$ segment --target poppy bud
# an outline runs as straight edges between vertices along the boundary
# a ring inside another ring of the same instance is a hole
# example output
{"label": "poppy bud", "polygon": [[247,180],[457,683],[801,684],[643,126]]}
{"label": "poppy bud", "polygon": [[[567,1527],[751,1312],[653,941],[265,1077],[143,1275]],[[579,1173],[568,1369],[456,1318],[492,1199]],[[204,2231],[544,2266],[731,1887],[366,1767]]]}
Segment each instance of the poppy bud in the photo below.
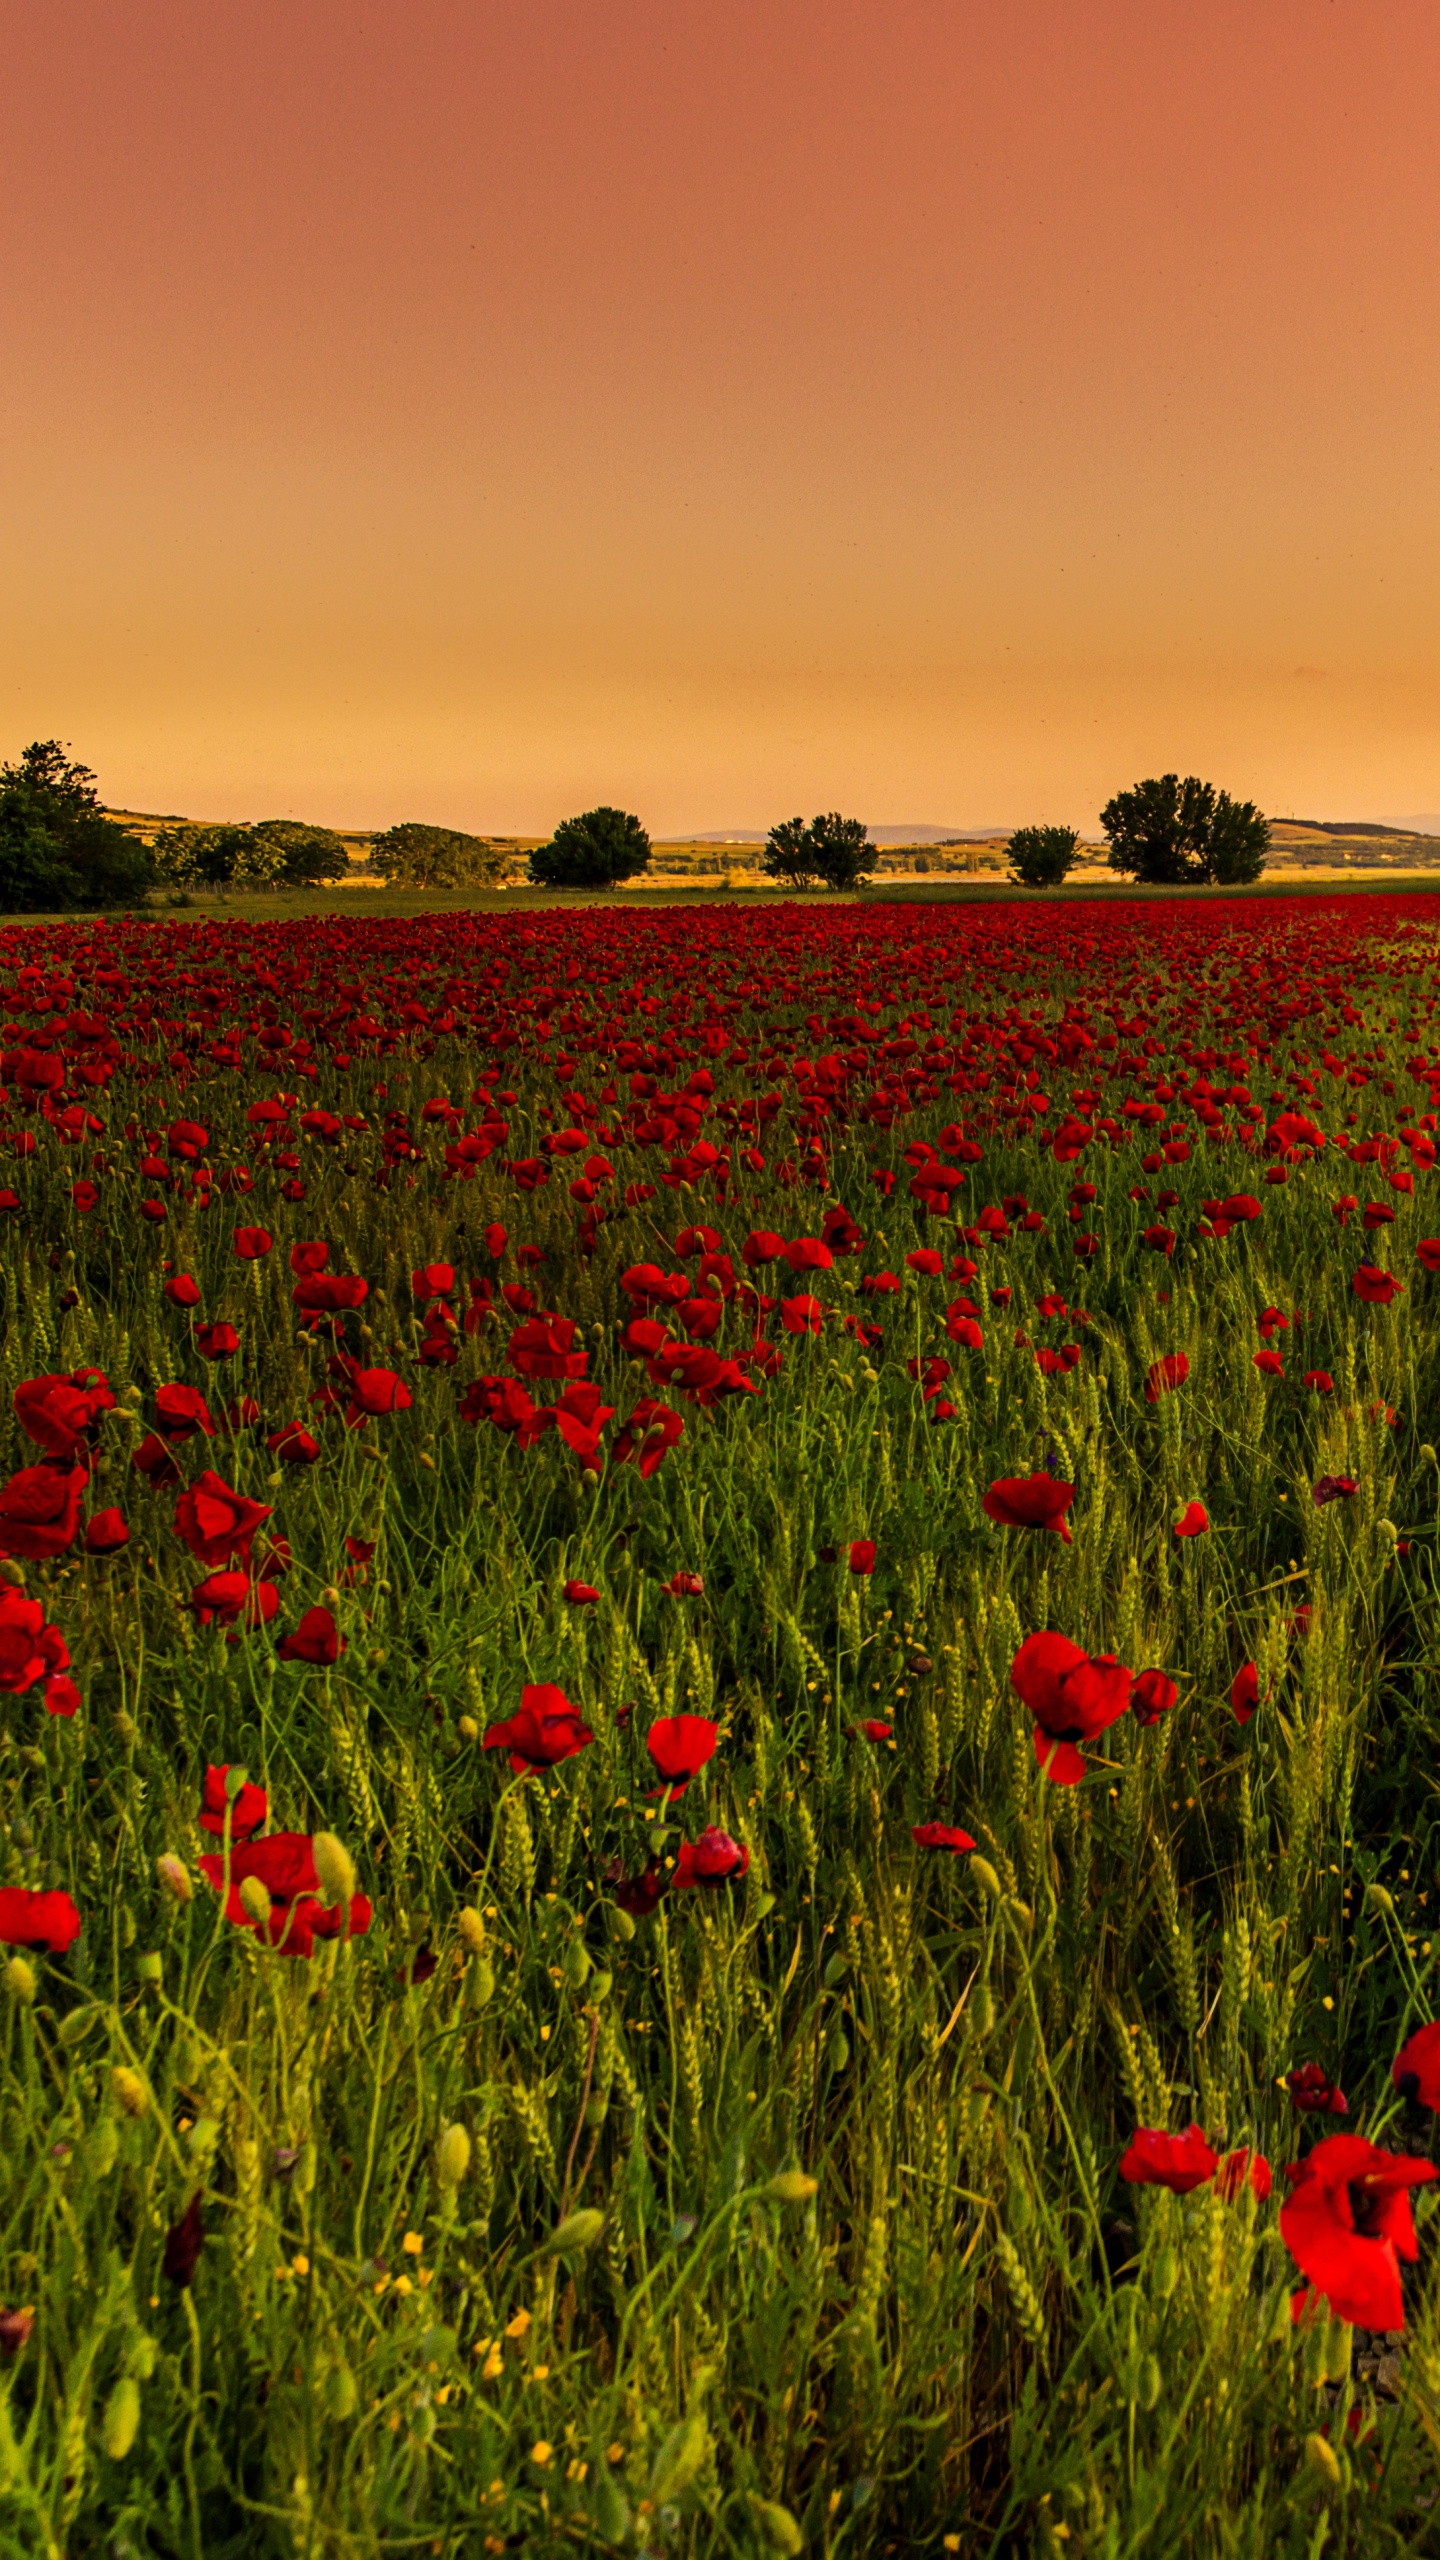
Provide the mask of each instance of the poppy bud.
{"label": "poppy bud", "polygon": [[22,2006],[32,2005],[36,1995],[37,1979],[33,1968],[24,1957],[16,1956],[7,1963],[5,1974],[7,1992]]}
{"label": "poppy bud", "polygon": [[457,1731],[462,1740],[471,1745],[479,1739],[479,1726],[474,1718],[464,1714],[457,1721]]}
{"label": "poppy bud", "polygon": [[311,1845],[318,1881],[329,1904],[349,1903],[356,1894],[356,1873],[350,1854],[338,1837],[329,1831],[314,1834]]}
{"label": "poppy bud", "polygon": [[163,1889],[178,1903],[183,1905],[191,1903],[193,1893],[191,1879],[182,1859],[174,1853],[163,1853],[156,1860],[157,1877]]}
{"label": "poppy bud", "polygon": [[163,1961],[157,1950],[144,1952],[137,1960],[136,1971],[138,1979],[147,1985],[158,1986],[163,1978]]}
{"label": "poppy bud", "polygon": [[465,1906],[459,1913],[457,1925],[462,1942],[468,1953],[479,1954],[483,1951],[486,1941],[484,1921],[479,1911],[472,1906]]}
{"label": "poppy bud", "polygon": [[599,2210],[591,2208],[579,2210],[565,2217],[543,2245],[545,2254],[586,2251],[597,2241],[604,2226],[604,2214]]}
{"label": "poppy bud", "polygon": [[826,1989],[832,1991],[836,1990],[844,1980],[848,1969],[848,1963],[844,1956],[838,1953],[830,1958],[824,1969],[823,1982]]}
{"label": "poppy bud", "polygon": [[776,2173],[768,2182],[764,2191],[767,2199],[786,2204],[800,2204],[809,2200],[818,2190],[818,2180],[797,2169]]}
{"label": "poppy bud", "polygon": [[996,2019],[996,2003],[993,1991],[988,1983],[980,1983],[969,2008],[976,2035],[983,2041],[993,2032]]}
{"label": "poppy bud", "polygon": [[697,2409],[670,2431],[659,2449],[651,2473],[649,2493],[652,2506],[659,2507],[674,2503],[695,2479],[704,2465],[709,2449],[709,2435],[703,2415]]}
{"label": "poppy bud", "polygon": [[139,2424],[140,2400],[138,2385],[131,2375],[123,2375],[116,2383],[105,2406],[101,2427],[103,2449],[112,2461],[123,2462],[133,2447]]}
{"label": "poppy bud", "polygon": [[1160,2397],[1163,2383],[1162,2371],[1157,2357],[1151,2352],[1142,2358],[1137,2379],[1136,2400],[1140,2409],[1147,2413],[1154,2410]]}
{"label": "poppy bud", "polygon": [[1176,2251],[1167,2243],[1158,2251],[1151,2271],[1150,2290],[1159,2300],[1168,2301],[1175,2289],[1178,2278],[1179,2266]]}
{"label": "poppy bud", "polygon": [[472,2003],[478,2009],[485,2008],[493,1996],[495,1988],[495,1976],[493,1967],[486,1958],[478,1958],[470,1968],[470,1983]]}
{"label": "poppy bud", "polygon": [[342,2422],[352,2418],[358,2404],[358,2388],[349,2366],[342,2363],[332,2367],[326,2377],[322,2392],[323,2405],[328,2416]]}
{"label": "poppy bud", "polygon": [[271,1910],[271,1897],[268,1889],[258,1876],[247,1876],[238,1887],[239,1899],[250,1921],[259,1928],[268,1928]]}
{"label": "poppy bud", "polygon": [[592,2095],[586,2102],[584,2117],[587,2127],[593,2130],[603,2126],[608,2113],[608,2097],[598,2093]]}
{"label": "poppy bud", "polygon": [[617,1905],[612,1910],[610,1921],[612,1935],[622,1943],[628,1943],[633,1940],[636,1934],[636,1925],[632,1916]]}
{"label": "poppy bud", "polygon": [[435,2154],[436,2175],[442,2189],[451,2194],[462,2183],[469,2169],[472,2148],[470,2135],[463,2124],[451,2123],[441,2134]]}
{"label": "poppy bud", "polygon": [[1385,1916],[1393,1919],[1395,1915],[1395,1906],[1393,1898],[1387,1889],[1376,1881],[1367,1885],[1365,1898],[1368,1905]]}
{"label": "poppy bud", "polygon": [[591,1970],[591,1959],[582,1939],[575,1937],[568,1943],[563,1960],[562,1968],[567,1984],[577,1991],[583,1987]]}
{"label": "poppy bud", "polygon": [[831,2072],[842,2072],[848,2065],[850,2058],[850,2045],[842,2027],[838,2023],[833,2030],[827,2046],[826,2060]]}
{"label": "poppy bud", "polygon": [[144,2116],[150,2104],[150,2094],[145,2080],[135,2071],[125,2066],[117,2066],[111,2072],[111,2091],[118,2105],[127,2116],[136,2119]]}
{"label": "poppy bud", "polygon": [[1341,2468],[1335,2452],[1324,2436],[1316,2431],[1306,2435],[1304,2449],[1307,2466],[1322,2486],[1328,2490],[1338,2488],[1341,2483]]}
{"label": "poppy bud", "polygon": [[93,2176],[100,2178],[107,2176],[115,2163],[119,2147],[119,2133],[113,2117],[105,2116],[98,2121],[92,2129],[85,2145],[86,2162]]}
{"label": "poppy bud", "polygon": [[1001,1899],[1002,1889],[998,1873],[990,1862],[976,1853],[969,1858],[969,1870],[974,1879],[987,1894],[997,1901]]}
{"label": "poppy bud", "polygon": [[598,1968],[591,1973],[589,1988],[592,2001],[597,2004],[604,2001],[612,1987],[613,1975],[608,1968]]}
{"label": "poppy bud", "polygon": [[757,2529],[765,2546],[770,2550],[791,2560],[803,2551],[805,2538],[802,2529],[788,2509],[778,2503],[764,2500],[751,2493],[749,2501]]}

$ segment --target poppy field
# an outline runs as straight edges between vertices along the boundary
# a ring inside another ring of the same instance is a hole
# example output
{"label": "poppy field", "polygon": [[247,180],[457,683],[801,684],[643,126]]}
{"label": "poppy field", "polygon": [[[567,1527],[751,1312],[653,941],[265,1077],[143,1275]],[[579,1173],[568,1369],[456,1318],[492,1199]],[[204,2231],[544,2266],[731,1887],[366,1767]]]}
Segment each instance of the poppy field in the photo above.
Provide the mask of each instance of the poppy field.
{"label": "poppy field", "polygon": [[1439,1998],[1433,1955],[1440,1765],[1440,908],[1422,895],[1270,901],[476,913],[372,920],[109,922],[0,928],[0,2548],[18,2553],[356,2560],[382,2553],[1231,2555],[1422,2554],[1440,2537]]}

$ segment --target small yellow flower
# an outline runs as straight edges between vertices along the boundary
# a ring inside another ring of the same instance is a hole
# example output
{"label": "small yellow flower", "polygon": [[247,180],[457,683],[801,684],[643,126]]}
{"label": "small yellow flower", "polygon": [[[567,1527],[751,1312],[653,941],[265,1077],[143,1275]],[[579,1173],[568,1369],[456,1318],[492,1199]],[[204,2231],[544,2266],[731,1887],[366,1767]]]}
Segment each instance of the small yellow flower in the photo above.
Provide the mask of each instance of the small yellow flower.
{"label": "small yellow flower", "polygon": [[310,2271],[310,2259],[303,2253],[297,2253],[291,2262],[295,2275],[302,2277],[306,2276]]}
{"label": "small yellow flower", "polygon": [[522,2308],[513,2317],[506,2327],[505,2336],[517,2340],[524,2338],[532,2323],[531,2313]]}
{"label": "small yellow flower", "polygon": [[498,2379],[503,2372],[503,2354],[497,2343],[489,2352],[481,2374],[482,2381],[489,2382]]}
{"label": "small yellow flower", "polygon": [[395,2279],[394,2289],[398,2296],[408,2297],[414,2289],[411,2279],[403,2274]]}
{"label": "small yellow flower", "polygon": [[532,2370],[532,2378],[537,2382],[542,2382],[549,2377],[550,2367],[544,2364],[537,2364]]}
{"label": "small yellow flower", "polygon": [[411,2256],[418,2256],[422,2253],[424,2244],[422,2235],[412,2231],[405,2234],[402,2240],[401,2246],[404,2253]]}
{"label": "small yellow flower", "polygon": [[533,2447],[530,2458],[535,2465],[542,2468],[550,2463],[553,2448],[547,2440],[539,2439]]}

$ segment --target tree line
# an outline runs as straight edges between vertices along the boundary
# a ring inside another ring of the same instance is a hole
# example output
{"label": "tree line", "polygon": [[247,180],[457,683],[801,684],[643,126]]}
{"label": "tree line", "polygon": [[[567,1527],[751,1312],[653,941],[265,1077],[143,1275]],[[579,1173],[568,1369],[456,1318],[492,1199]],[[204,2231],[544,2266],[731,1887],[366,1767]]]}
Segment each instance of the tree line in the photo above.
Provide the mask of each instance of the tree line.
{"label": "tree line", "polygon": [[[151,891],[307,889],[344,879],[352,868],[343,839],[331,829],[282,818],[243,824],[164,823],[149,843],[103,811],[91,769],[71,760],[57,739],[32,742],[16,762],[0,765],[0,913],[141,905]],[[1102,812],[1109,866],[1145,885],[1242,886],[1261,875],[1269,845],[1269,826],[1258,808],[1196,778],[1166,774],[1117,794]],[[566,820],[527,858],[530,883],[552,889],[607,890],[649,872],[651,840],[637,815],[604,804]],[[761,859],[762,875],[784,889],[852,891],[867,884],[876,863],[865,822],[833,812],[782,820],[770,829]],[[372,863],[391,886],[409,890],[474,890],[500,886],[507,856],[490,840],[416,820],[397,823],[371,840]],[[1059,885],[1077,860],[1081,841],[1072,827],[1020,827],[1006,844],[1011,882],[1031,889]]]}

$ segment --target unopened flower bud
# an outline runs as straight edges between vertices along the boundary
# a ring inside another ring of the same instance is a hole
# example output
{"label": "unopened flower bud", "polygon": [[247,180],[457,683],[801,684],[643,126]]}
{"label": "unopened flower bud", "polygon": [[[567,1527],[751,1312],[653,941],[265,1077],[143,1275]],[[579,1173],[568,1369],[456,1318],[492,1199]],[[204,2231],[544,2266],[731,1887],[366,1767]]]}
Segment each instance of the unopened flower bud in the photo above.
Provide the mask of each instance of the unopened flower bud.
{"label": "unopened flower bud", "polygon": [[329,1903],[347,1903],[353,1899],[356,1891],[356,1876],[353,1862],[348,1851],[335,1834],[321,1831],[313,1836],[312,1853],[321,1889]]}
{"label": "unopened flower bud", "polygon": [[579,2210],[565,2217],[551,2234],[544,2247],[547,2254],[583,2251],[593,2246],[603,2229],[605,2216],[601,2211],[592,2208]]}
{"label": "unopened flower bud", "polygon": [[477,1955],[483,1952],[486,1941],[486,1931],[481,1913],[471,1905],[462,1908],[458,1916],[457,1926],[462,1942],[469,1953]]}
{"label": "unopened flower bud", "polygon": [[192,1881],[182,1859],[174,1853],[167,1852],[159,1856],[156,1861],[157,1877],[163,1889],[179,1904],[188,1905],[193,1897]]}
{"label": "unopened flower bud", "polygon": [[768,2199],[785,2204],[803,2204],[818,2192],[818,2180],[797,2168],[777,2173],[768,2181],[764,2192]]}
{"label": "unopened flower bud", "polygon": [[1371,1882],[1366,1889],[1366,1902],[1371,1907],[1387,1917],[1393,1918],[1395,1914],[1395,1906],[1393,1898],[1387,1888],[1377,1882]]}
{"label": "unopened flower bud", "polygon": [[457,1733],[466,1744],[474,1744],[479,1738],[479,1726],[475,1719],[468,1715],[462,1715],[457,1721]]}
{"label": "unopened flower bud", "polygon": [[137,2072],[126,2066],[116,2066],[111,2072],[111,2088],[113,2097],[126,2115],[138,2119],[146,2113],[150,2103],[150,2095],[146,2082]]}
{"label": "unopened flower bud", "polygon": [[749,2502],[756,2527],[766,2548],[782,2556],[782,2560],[791,2560],[803,2551],[805,2539],[802,2529],[792,2513],[781,2504],[761,2499],[752,2493]]}
{"label": "unopened flower bud", "polygon": [[158,1986],[163,1978],[163,1961],[157,1950],[143,1952],[138,1958],[136,1964],[137,1977],[141,1982],[151,1986]]}
{"label": "unopened flower bud", "polygon": [[139,2386],[133,2376],[125,2374],[117,2381],[106,2404],[101,2425],[101,2437],[104,2450],[112,2461],[123,2462],[133,2447],[138,2429],[140,2414]]}
{"label": "unopened flower bud", "polygon": [[442,2132],[437,2145],[435,2160],[436,2175],[442,2189],[453,2192],[463,2181],[469,2169],[472,2148],[470,2136],[464,2124],[452,2123]]}
{"label": "unopened flower bud", "polygon": [[257,1876],[247,1876],[238,1887],[239,1898],[248,1918],[255,1926],[263,1929],[268,1926],[272,1906],[269,1890]]}
{"label": "unopened flower bud", "polygon": [[6,1987],[11,1997],[24,2006],[32,2005],[36,1995],[37,1979],[34,1969],[24,1957],[14,1956],[7,1964],[5,1972]]}
{"label": "unopened flower bud", "polygon": [[582,1939],[575,1937],[570,1940],[566,1948],[562,1968],[566,1982],[573,1989],[578,1990],[583,1987],[591,1970],[591,1959]]}
{"label": "unopened flower bud", "polygon": [[1313,2432],[1305,2437],[1305,2459],[1310,2471],[1326,2489],[1338,2488],[1341,2481],[1341,2469],[1336,2453],[1323,2435]]}
{"label": "unopened flower bud", "polygon": [[323,2403],[328,2416],[338,2421],[344,2421],[353,2417],[358,2404],[358,2388],[353,2374],[347,2364],[339,2364],[330,2369],[323,2388]]}

